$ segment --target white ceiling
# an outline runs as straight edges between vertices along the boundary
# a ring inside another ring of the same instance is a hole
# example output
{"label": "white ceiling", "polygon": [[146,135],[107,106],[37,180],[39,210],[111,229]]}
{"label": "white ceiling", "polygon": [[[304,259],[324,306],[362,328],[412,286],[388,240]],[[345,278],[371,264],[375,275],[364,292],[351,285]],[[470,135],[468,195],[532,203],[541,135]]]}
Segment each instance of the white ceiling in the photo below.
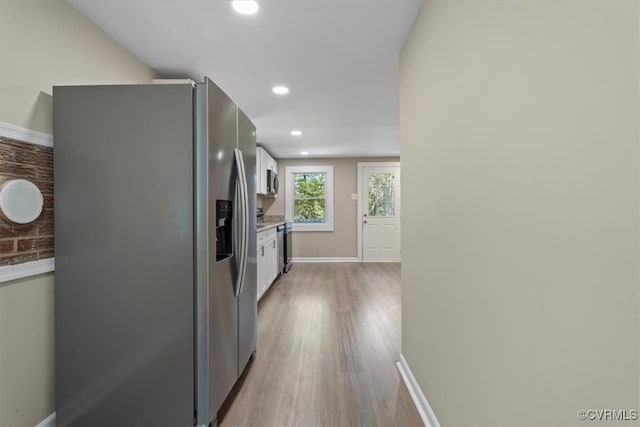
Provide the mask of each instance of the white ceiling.
{"label": "white ceiling", "polygon": [[[258,140],[277,157],[301,157],[301,151],[308,151],[313,157],[398,155],[398,55],[423,0],[279,0],[259,1],[259,12],[251,16],[238,15],[225,0],[67,0],[76,8],[164,78],[190,78],[201,82],[203,75],[209,76],[235,100],[257,126]],[[282,97],[273,96],[271,88],[277,84],[287,85],[292,92]],[[291,129],[300,129],[304,134],[298,138],[290,135]]]}

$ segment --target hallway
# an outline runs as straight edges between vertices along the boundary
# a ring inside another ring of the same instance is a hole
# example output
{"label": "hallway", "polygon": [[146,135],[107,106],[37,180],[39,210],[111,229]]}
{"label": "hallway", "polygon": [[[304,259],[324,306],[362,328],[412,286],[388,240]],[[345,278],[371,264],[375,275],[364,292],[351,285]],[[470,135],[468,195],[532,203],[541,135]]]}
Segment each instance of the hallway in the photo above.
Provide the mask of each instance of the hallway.
{"label": "hallway", "polygon": [[400,264],[348,263],[298,263],[276,283],[259,307],[257,354],[241,388],[221,422],[221,427],[249,426],[421,426],[421,420],[395,366],[400,350]]}

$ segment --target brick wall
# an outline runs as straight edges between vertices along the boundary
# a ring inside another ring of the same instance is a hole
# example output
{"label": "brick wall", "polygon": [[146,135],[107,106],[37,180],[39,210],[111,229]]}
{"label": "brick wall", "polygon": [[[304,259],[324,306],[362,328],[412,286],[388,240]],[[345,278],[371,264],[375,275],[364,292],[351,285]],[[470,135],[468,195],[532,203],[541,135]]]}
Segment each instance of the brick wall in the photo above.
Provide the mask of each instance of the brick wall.
{"label": "brick wall", "polygon": [[54,257],[53,202],[53,148],[41,146],[0,137],[0,179],[13,178],[23,178],[35,183],[42,193],[44,200],[44,208],[42,213],[36,221],[28,225],[20,226],[12,225],[0,219],[0,266],[16,264]]}

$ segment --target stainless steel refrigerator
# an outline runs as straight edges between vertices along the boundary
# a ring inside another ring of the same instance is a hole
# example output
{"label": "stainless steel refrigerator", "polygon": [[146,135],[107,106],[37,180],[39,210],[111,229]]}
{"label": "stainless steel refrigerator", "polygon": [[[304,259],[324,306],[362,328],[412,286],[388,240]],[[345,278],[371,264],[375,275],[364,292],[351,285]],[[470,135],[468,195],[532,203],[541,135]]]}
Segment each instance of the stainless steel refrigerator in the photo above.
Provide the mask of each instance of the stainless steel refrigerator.
{"label": "stainless steel refrigerator", "polygon": [[228,96],[207,77],[203,83],[54,87],[55,242],[56,262],[55,318],[56,420],[57,426],[215,426],[218,411],[256,349],[256,136],[253,124]]}

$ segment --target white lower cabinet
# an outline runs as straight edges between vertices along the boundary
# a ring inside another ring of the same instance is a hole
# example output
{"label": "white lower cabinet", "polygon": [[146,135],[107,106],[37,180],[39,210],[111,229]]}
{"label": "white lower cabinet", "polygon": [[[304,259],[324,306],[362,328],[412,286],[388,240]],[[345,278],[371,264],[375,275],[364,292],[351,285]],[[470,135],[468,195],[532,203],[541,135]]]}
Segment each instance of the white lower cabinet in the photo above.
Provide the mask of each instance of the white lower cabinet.
{"label": "white lower cabinet", "polygon": [[276,279],[278,274],[277,269],[277,258],[278,260],[277,251],[278,247],[277,242],[277,238],[274,238],[267,243],[265,250],[268,254],[267,263],[267,281],[269,285]]}
{"label": "white lower cabinet", "polygon": [[265,248],[264,244],[257,247],[257,295],[258,301],[264,292],[264,285],[266,281],[265,279],[266,273],[265,269],[266,263],[266,257]]}
{"label": "white lower cabinet", "polygon": [[260,299],[277,277],[279,273],[278,268],[279,259],[278,254],[279,249],[278,245],[276,228],[258,232],[257,239],[257,298]]}

